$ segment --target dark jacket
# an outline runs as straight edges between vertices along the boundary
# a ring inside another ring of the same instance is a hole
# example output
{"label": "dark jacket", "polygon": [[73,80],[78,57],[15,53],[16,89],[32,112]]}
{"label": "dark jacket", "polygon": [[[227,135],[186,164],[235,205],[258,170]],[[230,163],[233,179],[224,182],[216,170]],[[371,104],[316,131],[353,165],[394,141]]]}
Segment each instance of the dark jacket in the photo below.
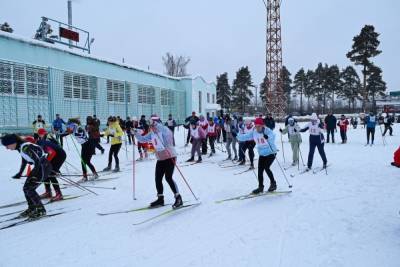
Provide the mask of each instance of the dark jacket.
{"label": "dark jacket", "polygon": [[329,115],[327,116],[326,116],[324,121],[326,125],[326,129],[329,130],[335,129],[336,128],[337,120],[335,116],[333,115]]}
{"label": "dark jacket", "polygon": [[275,122],[273,118],[271,116],[270,118],[266,117],[264,120],[264,122],[265,126],[266,126],[272,130],[275,128]]}

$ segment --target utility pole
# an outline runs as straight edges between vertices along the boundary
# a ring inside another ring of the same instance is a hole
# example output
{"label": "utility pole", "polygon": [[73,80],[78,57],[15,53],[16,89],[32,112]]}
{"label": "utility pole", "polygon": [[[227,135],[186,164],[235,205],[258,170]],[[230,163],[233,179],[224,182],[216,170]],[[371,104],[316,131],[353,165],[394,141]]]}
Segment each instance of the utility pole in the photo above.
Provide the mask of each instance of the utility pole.
{"label": "utility pole", "polygon": [[[71,31],[72,27],[72,0],[68,0],[67,7],[68,5],[68,22],[69,28]],[[72,48],[72,40],[69,40],[69,46],[70,44],[69,48]]]}

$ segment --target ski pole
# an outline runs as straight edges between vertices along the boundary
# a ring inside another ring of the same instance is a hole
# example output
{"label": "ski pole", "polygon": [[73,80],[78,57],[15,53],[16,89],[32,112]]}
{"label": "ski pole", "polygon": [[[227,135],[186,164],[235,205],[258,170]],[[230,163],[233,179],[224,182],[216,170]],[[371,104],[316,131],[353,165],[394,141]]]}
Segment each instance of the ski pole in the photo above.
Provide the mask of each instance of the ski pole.
{"label": "ski pole", "polygon": [[[252,169],[251,169],[253,173],[256,178],[257,180],[258,178],[258,177],[256,173],[255,174],[254,164]],[[251,162],[247,157],[245,153],[242,148],[240,148],[246,160],[249,160]]]}
{"label": "ski pole", "polygon": [[125,137],[124,141],[125,145],[126,158],[128,161],[128,154],[127,141],[128,135],[125,131]]}
{"label": "ski pole", "polygon": [[93,194],[98,195],[97,193],[91,190],[84,187],[78,183],[68,178],[60,176],[57,177],[64,181],[71,184],[72,185],[84,191],[87,191]]}
{"label": "ski pole", "polygon": [[303,159],[302,154],[300,147],[300,142],[299,144],[299,151],[300,157],[302,161],[303,166],[306,166]]}
{"label": "ski pole", "polygon": [[[87,188],[105,189],[108,190],[116,190],[116,187],[110,187],[94,186],[86,185],[82,185],[82,187]],[[55,185],[64,186],[75,186],[70,184],[64,183],[59,183],[43,182],[36,182],[34,183],[45,184]]]}
{"label": "ski pole", "polygon": [[132,184],[133,196],[133,200],[136,200],[136,183],[135,185],[136,179],[136,174],[135,176],[136,170],[136,164],[135,153],[135,149],[136,143],[135,145],[135,141],[133,138],[133,150],[132,155],[133,159],[132,166]]}
{"label": "ski pole", "polygon": [[284,148],[283,141],[283,137],[282,136],[284,135],[281,134],[281,140],[282,152],[284,163],[286,162],[285,157]]}
{"label": "ski pole", "polygon": [[379,126],[382,138],[383,145],[385,146],[386,144],[385,136],[383,134],[382,129],[380,124]]}
{"label": "ski pole", "polygon": [[[276,158],[278,157],[275,157],[280,169],[281,169],[283,175],[289,188],[292,188],[292,186],[289,182],[287,177],[278,159]],[[273,151],[272,148],[272,147],[269,142],[267,138],[267,142],[269,146],[271,151]]]}

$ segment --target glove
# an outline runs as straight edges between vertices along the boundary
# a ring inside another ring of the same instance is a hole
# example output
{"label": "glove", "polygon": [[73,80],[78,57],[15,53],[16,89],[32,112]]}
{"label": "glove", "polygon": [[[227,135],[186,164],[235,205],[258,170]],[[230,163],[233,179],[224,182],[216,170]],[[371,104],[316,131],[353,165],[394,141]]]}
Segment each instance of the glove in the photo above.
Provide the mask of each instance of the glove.
{"label": "glove", "polygon": [[114,135],[112,134],[107,135],[110,137],[114,137]]}
{"label": "glove", "polygon": [[294,132],[297,132],[297,130],[298,129],[294,128]]}
{"label": "glove", "polygon": [[11,177],[14,179],[20,179],[21,178],[21,174],[19,173],[18,173],[13,176]]}
{"label": "glove", "polygon": [[278,130],[282,133],[283,132],[281,128]]}

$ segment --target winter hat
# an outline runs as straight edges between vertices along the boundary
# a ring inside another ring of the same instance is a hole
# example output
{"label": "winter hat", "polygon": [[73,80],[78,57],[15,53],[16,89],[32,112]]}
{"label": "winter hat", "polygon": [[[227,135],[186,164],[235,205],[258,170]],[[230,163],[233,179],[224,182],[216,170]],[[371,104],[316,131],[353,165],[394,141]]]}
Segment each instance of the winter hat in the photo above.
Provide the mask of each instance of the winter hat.
{"label": "winter hat", "polygon": [[246,119],[244,123],[247,125],[251,124],[251,120],[250,119]]}
{"label": "winter hat", "polygon": [[160,122],[160,118],[155,114],[151,115],[150,121],[152,125],[153,124]]}
{"label": "winter hat", "polygon": [[46,129],[42,128],[40,128],[40,130],[39,128],[37,132],[38,134],[39,135],[46,135],[47,133]]}
{"label": "winter hat", "polygon": [[293,118],[289,118],[288,121],[288,123],[292,125],[294,123],[294,119]]}
{"label": "winter hat", "polygon": [[1,138],[1,142],[3,146],[7,146],[12,144],[17,143],[17,136],[14,134],[8,134],[6,135]]}
{"label": "winter hat", "polygon": [[311,118],[311,120],[317,121],[318,119],[318,117],[316,113],[312,113]]}
{"label": "winter hat", "polygon": [[264,122],[262,118],[256,118],[255,121],[255,125],[258,126],[263,126],[264,124]]}

